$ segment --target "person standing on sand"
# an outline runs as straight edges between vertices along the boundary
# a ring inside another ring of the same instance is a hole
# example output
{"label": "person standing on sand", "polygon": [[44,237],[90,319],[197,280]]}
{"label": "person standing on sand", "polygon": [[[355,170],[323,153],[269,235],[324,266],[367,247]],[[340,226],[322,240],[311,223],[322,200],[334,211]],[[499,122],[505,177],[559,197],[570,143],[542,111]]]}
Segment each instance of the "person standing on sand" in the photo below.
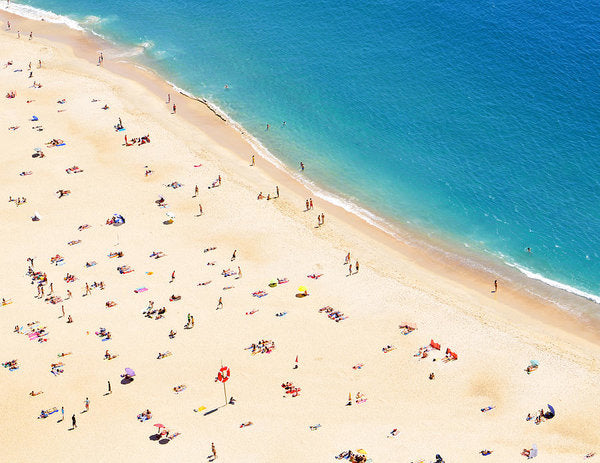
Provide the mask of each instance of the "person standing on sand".
{"label": "person standing on sand", "polygon": [[170,104],[171,98],[170,93],[168,93],[167,98],[167,102],[165,103]]}
{"label": "person standing on sand", "polygon": [[359,263],[360,262],[356,261],[355,266],[355,273],[358,273],[359,271]]}
{"label": "person standing on sand", "polygon": [[199,188],[197,184],[195,187],[195,193],[193,197],[197,197],[199,193]]}
{"label": "person standing on sand", "polygon": [[309,203],[311,211],[313,208],[313,203],[312,198],[309,198]]}
{"label": "person standing on sand", "polygon": [[86,397],[85,402],[85,412],[88,412],[89,410],[89,399],[90,398]]}
{"label": "person standing on sand", "polygon": [[310,200],[306,199],[305,204],[306,209],[304,210],[308,211],[309,209],[309,201]]}
{"label": "person standing on sand", "polygon": [[169,283],[172,283],[175,279],[175,271],[173,271],[171,277],[171,279]]}
{"label": "person standing on sand", "polygon": [[176,104],[173,104],[172,109],[172,113],[175,114],[176,114]]}
{"label": "person standing on sand", "polygon": [[90,288],[88,283],[86,282],[85,290],[85,294],[83,295],[87,295],[91,294]]}
{"label": "person standing on sand", "polygon": [[73,429],[77,428],[76,419],[76,417],[74,413],[72,416],[72,427]]}
{"label": "person standing on sand", "polygon": [[30,40],[32,40],[32,36],[33,38],[32,32],[30,32],[29,39]]}
{"label": "person standing on sand", "polygon": [[349,275],[352,275],[352,265],[350,262],[349,267]]}
{"label": "person standing on sand", "polygon": [[61,306],[62,313],[62,317],[63,317],[65,316],[64,305]]}
{"label": "person standing on sand", "polygon": [[199,202],[199,214],[200,216],[203,215],[203,211],[202,206]]}
{"label": "person standing on sand", "polygon": [[238,279],[242,277],[242,274],[240,266],[238,266],[238,277],[237,277]]}
{"label": "person standing on sand", "polygon": [[213,459],[216,459],[217,457],[216,449],[214,443],[211,443],[211,449],[213,457]]}
{"label": "person standing on sand", "polygon": [[323,212],[321,215],[321,224],[324,225],[324,220],[325,216]]}
{"label": "person standing on sand", "polygon": [[216,310],[222,309],[223,307],[222,297],[219,297],[219,298]]}
{"label": "person standing on sand", "polygon": [[234,261],[236,258],[237,249],[236,251],[235,249],[232,255],[231,260],[232,261]]}
{"label": "person standing on sand", "polygon": [[279,192],[279,188],[280,187],[276,186],[276,196],[278,199],[280,195]]}
{"label": "person standing on sand", "polygon": [[108,392],[106,393],[111,394],[112,392],[111,385],[110,381],[106,381],[108,382]]}
{"label": "person standing on sand", "polygon": [[498,280],[494,280],[494,291],[492,292],[496,293],[498,290]]}
{"label": "person standing on sand", "polygon": [[255,157],[256,156],[252,155],[251,160],[251,166],[255,166]]}
{"label": "person standing on sand", "polygon": [[62,417],[61,421],[64,421],[64,407],[61,407],[61,411]]}

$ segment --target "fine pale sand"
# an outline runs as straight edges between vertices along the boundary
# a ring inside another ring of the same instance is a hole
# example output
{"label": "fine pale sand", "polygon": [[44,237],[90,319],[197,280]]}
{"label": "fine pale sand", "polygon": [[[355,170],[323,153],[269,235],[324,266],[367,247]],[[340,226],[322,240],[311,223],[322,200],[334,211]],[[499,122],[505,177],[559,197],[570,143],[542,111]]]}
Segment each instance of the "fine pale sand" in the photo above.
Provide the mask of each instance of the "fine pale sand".
{"label": "fine pale sand", "polygon": [[[0,297],[13,302],[0,307],[1,363],[17,359],[19,369],[0,368],[1,461],[206,461],[214,441],[219,460],[234,462],[331,461],[342,451],[363,449],[373,462],[432,461],[439,452],[447,462],[479,462],[481,449],[493,450],[488,461],[509,462],[524,460],[521,450],[537,445],[541,462],[581,461],[588,452],[600,451],[600,433],[596,425],[600,401],[599,348],[593,332],[580,337],[581,326],[550,308],[506,292],[490,293],[491,284],[450,269],[450,278],[419,254],[314,198],[314,210],[305,211],[306,190],[256,155],[256,166],[249,166],[252,151],[242,138],[201,104],[171,92],[177,115],[165,101],[167,87],[147,73],[144,86],[117,61],[95,66],[96,50],[77,33],[11,16],[12,30],[0,32],[0,215],[2,247]],[[43,298],[28,272],[27,258],[34,258],[34,271],[48,274]],[[226,406],[223,385],[214,380],[222,364],[231,368],[226,394],[236,402]],[[554,405],[556,417],[538,423],[524,420],[549,404]],[[262,339],[275,342],[272,352],[251,354],[246,348]],[[45,343],[26,335],[30,321],[46,328]],[[166,310],[163,318],[143,316],[149,301]],[[360,272],[350,275],[344,259],[347,252],[360,261]],[[159,422],[178,435],[174,440],[154,437]],[[337,322],[318,310],[328,305],[348,317]],[[423,359],[414,355],[433,340],[442,346]],[[150,143],[124,147],[124,135],[131,139],[149,134]],[[120,384],[125,368],[135,369],[134,382]],[[120,227],[105,224],[116,212],[126,219]],[[295,397],[281,388],[285,381],[300,389]],[[281,198],[257,200],[258,193],[274,195],[278,184]],[[51,287],[65,302],[46,302]],[[447,347],[457,354],[458,360],[443,362]],[[85,291],[86,284],[103,281],[105,288]],[[95,334],[102,326],[112,333],[109,341]],[[149,408],[151,419],[140,423],[135,417]],[[57,407],[59,412],[38,420],[41,411]],[[290,282],[269,287],[269,280],[286,277]],[[75,55],[68,43],[87,53],[87,60]],[[404,323],[418,328],[407,335],[398,328]],[[540,366],[528,375],[524,370],[534,359]],[[194,316],[194,328],[184,329],[188,313]],[[53,138],[65,141],[65,146],[46,147]],[[121,275],[116,267],[127,265],[135,271]],[[37,37],[39,32],[54,33],[54,41]],[[306,286],[309,296],[297,298],[298,287]],[[62,374],[51,374],[51,365],[60,362]],[[317,228],[317,215],[325,212],[325,224]],[[159,259],[148,257],[156,250],[167,254]],[[65,259],[58,266],[50,262],[58,254]],[[242,275],[223,276],[223,270],[239,271]],[[126,131],[114,130],[120,116]],[[269,293],[260,299],[251,295],[258,290]],[[71,415],[75,414],[78,428],[71,430]],[[157,360],[158,353],[168,351],[173,354]],[[9,198],[27,198],[20,206]],[[104,360],[106,349],[117,358]],[[222,185],[209,188],[220,175]],[[40,147],[45,157],[32,157]],[[67,173],[75,165],[84,172]],[[60,199],[57,190],[71,190]],[[158,207],[159,195],[168,207]],[[37,210],[42,220],[30,220]],[[107,257],[120,250],[124,257]],[[3,97],[14,90],[16,98]]]}

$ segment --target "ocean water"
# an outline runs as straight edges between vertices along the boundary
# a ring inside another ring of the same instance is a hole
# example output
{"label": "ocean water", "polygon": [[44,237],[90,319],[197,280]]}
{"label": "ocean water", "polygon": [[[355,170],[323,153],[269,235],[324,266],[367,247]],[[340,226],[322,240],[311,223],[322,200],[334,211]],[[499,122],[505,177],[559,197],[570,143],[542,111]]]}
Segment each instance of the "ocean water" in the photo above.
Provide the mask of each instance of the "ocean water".
{"label": "ocean water", "polygon": [[327,0],[169,1],[22,0],[8,8],[17,11],[24,4],[47,11],[26,13],[50,18],[49,11],[73,21],[70,26],[86,28],[122,46],[179,87],[213,102],[254,136],[277,158],[295,170],[301,160],[307,167],[304,177],[346,207],[391,224],[404,224],[432,238],[465,247],[485,257],[520,269],[524,274],[600,302],[600,9],[594,0],[527,2],[512,0],[457,1],[369,0],[340,2]]}

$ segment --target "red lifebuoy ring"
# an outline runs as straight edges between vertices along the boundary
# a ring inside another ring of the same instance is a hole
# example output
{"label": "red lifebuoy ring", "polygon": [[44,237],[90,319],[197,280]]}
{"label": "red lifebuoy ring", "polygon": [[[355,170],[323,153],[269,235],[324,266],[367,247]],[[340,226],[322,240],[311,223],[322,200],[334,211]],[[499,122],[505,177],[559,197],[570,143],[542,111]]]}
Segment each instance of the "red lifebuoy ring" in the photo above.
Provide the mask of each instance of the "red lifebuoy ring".
{"label": "red lifebuoy ring", "polygon": [[231,373],[229,368],[225,366],[219,370],[218,377],[217,376],[219,382],[225,383],[229,378]]}

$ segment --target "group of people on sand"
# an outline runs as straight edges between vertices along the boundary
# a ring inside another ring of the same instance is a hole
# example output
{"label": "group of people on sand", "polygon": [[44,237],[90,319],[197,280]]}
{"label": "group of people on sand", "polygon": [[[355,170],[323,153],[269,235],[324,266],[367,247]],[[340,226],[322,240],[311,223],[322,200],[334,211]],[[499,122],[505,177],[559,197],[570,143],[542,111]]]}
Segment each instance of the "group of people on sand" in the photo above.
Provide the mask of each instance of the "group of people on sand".
{"label": "group of people on sand", "polygon": [[136,144],[139,146],[145,144],[150,143],[150,141],[149,134],[145,135],[138,138],[133,138],[129,141],[127,135],[124,136],[125,142],[125,146],[132,146]]}
{"label": "group of people on sand", "polygon": [[9,196],[9,201],[7,202],[15,202],[16,206],[19,206],[26,203],[27,201],[28,200],[24,197],[11,198],[13,197],[11,196]]}
{"label": "group of people on sand", "polygon": [[271,340],[261,340],[256,343],[252,343],[246,350],[251,350],[252,355],[260,353],[263,354],[268,354],[272,352],[275,348],[275,342]]}
{"label": "group of people on sand", "polygon": [[342,452],[340,454],[335,457],[335,458],[339,460],[344,459],[348,460],[353,463],[365,463],[367,460],[367,456],[359,453],[355,453],[350,450]]}

